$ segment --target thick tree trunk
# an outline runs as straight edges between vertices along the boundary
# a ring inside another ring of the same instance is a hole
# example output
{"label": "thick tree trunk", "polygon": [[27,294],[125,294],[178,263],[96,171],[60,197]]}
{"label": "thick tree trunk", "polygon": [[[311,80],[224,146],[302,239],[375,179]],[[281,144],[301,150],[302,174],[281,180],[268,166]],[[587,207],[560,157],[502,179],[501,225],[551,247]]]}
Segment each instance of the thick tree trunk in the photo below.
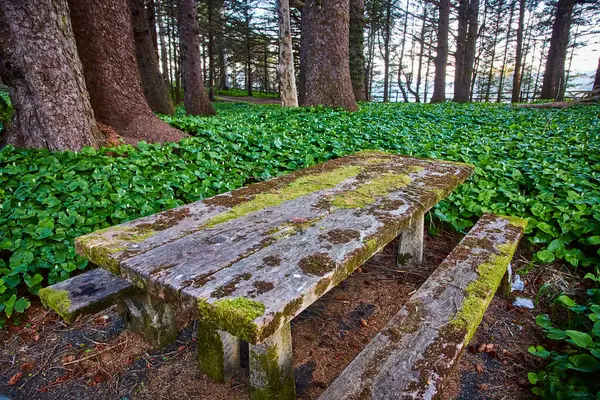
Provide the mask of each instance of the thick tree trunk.
{"label": "thick tree trunk", "polygon": [[144,6],[145,0],[129,0],[133,29],[137,63],[139,70],[145,98],[152,111],[165,114],[172,114],[174,110],[172,102],[168,94],[167,88],[159,70],[159,64],[156,52],[153,43],[152,30],[148,24],[148,17]]}
{"label": "thick tree trunk", "polygon": [[279,42],[279,62],[277,70],[280,85],[281,101],[281,105],[285,107],[298,107],[298,102],[296,88],[292,44],[290,14],[289,0],[278,0]]}
{"label": "thick tree trunk", "polygon": [[135,50],[130,12],[126,0],[97,0],[93,2],[85,0],[70,0],[70,5],[72,21],[79,54],[83,65],[85,78],[90,95],[92,107],[98,121],[110,126],[129,143],[134,144],[142,140],[150,142],[178,141],[187,135],[163,122],[154,115],[145,100],[135,56]]}
{"label": "thick tree trunk", "polygon": [[181,54],[181,61],[182,76],[184,91],[184,104],[187,113],[193,115],[214,115],[215,111],[205,91],[203,81],[199,46],[200,42],[199,32],[197,18],[197,8],[195,0],[178,0],[179,14],[179,23]]}
{"label": "thick tree trunk", "polygon": [[[464,18],[461,22],[461,8],[467,3],[463,16],[466,20],[468,26],[464,41],[464,45],[461,49],[462,60],[457,60],[457,64],[455,80],[454,97],[453,101],[458,102],[468,102],[470,97],[472,79],[474,66],[478,28],[478,18],[479,0],[461,0],[459,7],[459,39],[461,32],[461,25],[465,22]],[[457,58],[459,55],[459,45],[457,42]]]}
{"label": "thick tree trunk", "polygon": [[352,86],[356,101],[366,101],[365,88],[365,68],[364,45],[364,34],[365,22],[364,13],[365,11],[364,0],[350,0],[350,24],[349,37],[350,71]]}
{"label": "thick tree trunk", "polygon": [[517,39],[515,61],[515,71],[513,77],[512,95],[511,102],[516,103],[520,101],[520,96],[522,81],[522,76],[521,69],[523,57],[523,37],[526,6],[526,0],[519,0],[519,20],[516,33]]}
{"label": "thick tree trunk", "polygon": [[593,89],[599,88],[600,86],[600,59],[599,57],[598,65],[597,69],[593,86]]}
{"label": "thick tree trunk", "polygon": [[306,75],[304,105],[323,105],[329,107],[341,107],[352,112],[358,109],[352,88],[349,63],[349,0],[329,0],[325,2],[318,0],[306,0],[303,8],[302,25],[302,34],[307,38],[302,42],[306,49],[302,52],[307,61],[302,64],[306,69]]}
{"label": "thick tree trunk", "polygon": [[439,0],[438,12],[439,16],[437,31],[437,52],[434,62],[435,68],[434,85],[433,94],[431,100],[432,103],[446,101],[446,70],[448,59],[448,39],[449,31],[450,9],[450,0]]}
{"label": "thick tree trunk", "polygon": [[67,0],[1,0],[0,5],[0,78],[8,87],[15,112],[11,125],[5,133],[3,144],[9,144],[20,147],[45,148],[53,151],[78,150],[85,146],[99,147],[104,140],[96,124],[83,76],[83,69],[77,51],[67,4]]}
{"label": "thick tree trunk", "polygon": [[573,11],[575,0],[559,0],[556,7],[556,11],[550,43],[543,80],[540,99],[562,100],[561,88],[564,83],[565,63],[569,38],[569,32],[571,27]]}

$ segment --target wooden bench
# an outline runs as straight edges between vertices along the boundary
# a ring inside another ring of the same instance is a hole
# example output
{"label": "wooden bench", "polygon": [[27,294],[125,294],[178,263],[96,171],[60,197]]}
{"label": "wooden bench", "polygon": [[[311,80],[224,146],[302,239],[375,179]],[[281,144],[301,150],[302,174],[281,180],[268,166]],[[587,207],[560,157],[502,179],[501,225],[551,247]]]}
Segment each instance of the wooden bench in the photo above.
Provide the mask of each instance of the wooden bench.
{"label": "wooden bench", "polygon": [[442,385],[476,330],[507,269],[527,221],[514,218],[485,214],[468,234],[378,335],[361,352],[323,393],[319,400],[362,399],[432,399],[442,394]]}
{"label": "wooden bench", "polygon": [[[133,319],[146,327],[129,324],[134,329],[144,332],[151,339],[165,329],[162,338],[171,337],[170,307],[183,307],[195,310],[199,320],[198,341],[199,367],[215,380],[223,381],[240,368],[240,341],[249,343],[250,380],[253,398],[294,398],[290,321],[396,237],[401,236],[398,259],[403,269],[422,262],[423,214],[448,195],[472,173],[473,167],[465,164],[408,157],[373,151],[365,151],[174,209],[80,237],[76,242],[77,252],[118,277],[131,283],[144,294],[134,305],[123,302],[126,308],[142,308],[146,310]],[[155,338],[159,344],[167,339]]]}

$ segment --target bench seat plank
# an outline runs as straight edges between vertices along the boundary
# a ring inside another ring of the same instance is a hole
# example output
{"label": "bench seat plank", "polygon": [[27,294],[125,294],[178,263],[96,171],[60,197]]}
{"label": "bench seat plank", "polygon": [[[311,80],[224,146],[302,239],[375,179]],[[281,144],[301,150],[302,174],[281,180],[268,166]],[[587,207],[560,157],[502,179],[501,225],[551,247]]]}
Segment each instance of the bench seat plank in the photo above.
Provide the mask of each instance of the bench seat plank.
{"label": "bench seat plank", "polygon": [[[359,153],[205,200],[170,212],[179,215],[171,225],[163,221],[164,230],[144,232],[137,238],[132,232],[161,220],[161,214],[82,237],[77,242],[78,252],[167,301],[179,301],[200,309],[201,314],[222,329],[252,343],[258,343],[283,326],[303,309],[348,275],[410,224],[446,196],[472,173],[472,167],[465,164],[415,158],[370,151]],[[227,313],[233,318],[223,318]]]}
{"label": "bench seat plank", "polygon": [[475,332],[506,270],[521,237],[526,222],[518,219],[485,214],[461,242],[411,298],[401,310],[346,368],[321,396],[319,400],[360,399],[431,399],[439,395],[443,381],[457,361],[462,351]]}
{"label": "bench seat plank", "polygon": [[68,322],[73,322],[79,315],[99,312],[128,297],[136,292],[137,288],[127,280],[116,276],[110,272],[101,268],[97,268],[53,285],[39,290],[39,297],[45,306],[52,309]]}

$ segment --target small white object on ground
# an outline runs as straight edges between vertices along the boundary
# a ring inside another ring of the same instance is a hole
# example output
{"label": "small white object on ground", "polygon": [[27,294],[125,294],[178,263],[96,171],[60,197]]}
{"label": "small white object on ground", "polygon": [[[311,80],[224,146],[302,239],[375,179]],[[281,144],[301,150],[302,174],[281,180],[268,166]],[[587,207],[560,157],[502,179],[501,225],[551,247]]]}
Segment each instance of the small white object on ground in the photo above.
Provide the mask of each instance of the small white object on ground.
{"label": "small white object on ground", "polygon": [[518,274],[515,274],[513,280],[511,284],[511,292],[514,291],[523,291],[524,289],[524,282]]}
{"label": "small white object on ground", "polygon": [[526,298],[516,297],[513,303],[514,306],[523,308],[534,309],[534,304],[532,300]]}

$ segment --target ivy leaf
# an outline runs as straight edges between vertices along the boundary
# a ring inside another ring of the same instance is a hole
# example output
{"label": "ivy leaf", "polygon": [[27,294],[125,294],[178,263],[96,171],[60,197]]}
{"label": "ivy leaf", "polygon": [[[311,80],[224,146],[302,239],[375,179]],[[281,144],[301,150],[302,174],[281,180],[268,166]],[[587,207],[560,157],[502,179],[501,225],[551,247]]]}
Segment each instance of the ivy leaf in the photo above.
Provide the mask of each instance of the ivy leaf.
{"label": "ivy leaf", "polygon": [[536,258],[543,263],[549,263],[555,260],[555,256],[551,251],[547,250],[538,251],[535,255]]}
{"label": "ivy leaf", "polygon": [[586,333],[574,330],[566,330],[565,332],[571,339],[573,343],[579,347],[586,348],[592,345],[593,343],[591,336]]}
{"label": "ivy leaf", "polygon": [[19,312],[17,313],[22,313],[30,306],[30,302],[27,299],[23,298],[19,298],[14,304],[14,308],[13,306],[14,311]]}
{"label": "ivy leaf", "polygon": [[587,354],[582,354],[569,357],[569,360],[572,364],[571,369],[586,372],[595,372],[600,371],[600,362],[593,357]]}

